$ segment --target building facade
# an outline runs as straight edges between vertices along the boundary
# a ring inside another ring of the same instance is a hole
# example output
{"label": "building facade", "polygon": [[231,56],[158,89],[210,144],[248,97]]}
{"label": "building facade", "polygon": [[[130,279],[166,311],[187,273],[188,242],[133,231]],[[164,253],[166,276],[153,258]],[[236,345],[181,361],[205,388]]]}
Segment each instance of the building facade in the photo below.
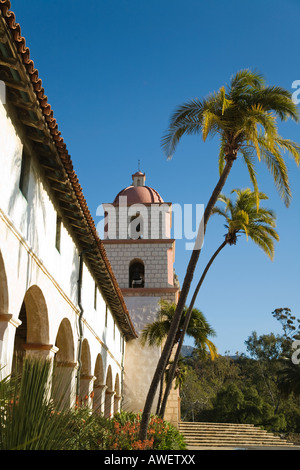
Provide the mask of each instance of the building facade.
{"label": "building facade", "polygon": [[60,399],[71,406],[77,399],[109,416],[121,408],[122,402],[122,391],[126,342],[137,337],[121,292],[90,214],[65,144],[60,133],[40,80],[13,14],[9,9],[9,2],[0,1],[0,80],[5,86],[5,95],[1,94],[0,109],[0,359],[2,377],[10,374],[25,355],[47,358],[55,364],[56,378],[64,370],[64,387],[56,390],[56,400]]}
{"label": "building facade", "polygon": [[[5,86],[5,94],[0,93],[0,361],[2,377],[13,373],[25,355],[49,359],[55,367],[52,391],[53,398],[71,407],[77,400],[109,417],[121,409],[136,411],[141,410],[161,351],[141,347],[138,337],[144,326],[156,317],[159,299],[177,300],[178,286],[174,285],[173,267],[175,242],[170,237],[171,204],[164,203],[156,191],[145,186],[145,175],[140,172],[134,175],[132,187],[125,190],[130,208],[124,217],[123,210],[124,191],[119,194],[112,205],[118,214],[118,219],[110,221],[109,231],[116,236],[101,241],[91,216],[69,154],[38,74],[8,0],[0,0],[0,85]],[[178,397],[176,392],[175,405],[169,408],[167,418],[178,424]],[[131,232],[124,235],[123,230],[129,222]],[[152,208],[159,210],[149,216]]]}

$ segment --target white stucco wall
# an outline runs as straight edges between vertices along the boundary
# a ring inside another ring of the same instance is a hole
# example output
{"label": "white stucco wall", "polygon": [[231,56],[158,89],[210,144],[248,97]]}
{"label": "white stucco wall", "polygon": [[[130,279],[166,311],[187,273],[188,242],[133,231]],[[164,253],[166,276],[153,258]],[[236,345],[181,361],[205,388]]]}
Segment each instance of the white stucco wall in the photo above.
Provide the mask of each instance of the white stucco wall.
{"label": "white stucco wall", "polygon": [[[145,398],[147,395],[161,352],[161,347],[142,346],[139,339],[137,340],[129,341],[126,345],[124,384],[124,394],[126,398],[124,405],[124,409],[130,409],[137,412],[143,409]],[[156,320],[158,308],[159,297],[135,296],[137,297],[125,297],[126,304],[129,311],[137,333],[140,334],[146,325]],[[152,408],[154,414],[156,410],[157,396]]]}
{"label": "white stucco wall", "polygon": [[[79,252],[65,225],[62,225],[60,253],[55,246],[56,222],[57,214],[52,195],[40,174],[36,157],[28,146],[27,150],[32,154],[28,195],[27,201],[19,189],[19,183],[23,145],[26,141],[20,130],[16,130],[7,114],[5,107],[0,102],[0,253],[3,260],[0,279],[6,279],[8,295],[8,302],[2,302],[0,293],[0,364],[6,367],[6,371],[10,370],[12,359],[15,332],[19,325],[18,318],[21,306],[26,293],[33,286],[38,286],[47,306],[48,333],[42,332],[40,341],[55,346],[58,330],[63,320],[68,319],[72,332],[74,348],[74,362],[77,362],[78,334],[78,323],[77,286],[79,263]],[[88,269],[84,264],[82,288],[82,294],[84,334],[90,354],[90,375],[93,376],[97,357],[101,354],[105,378],[109,367],[112,372],[112,380],[122,375],[121,367],[123,359],[122,334],[109,310],[107,314],[107,325],[105,325],[106,304],[99,290],[97,294],[97,309],[94,308],[94,296],[95,282]],[[7,315],[13,315],[9,321],[5,321]],[[41,328],[47,329],[47,325],[43,324]],[[3,284],[0,289],[6,290]],[[55,347],[51,353],[55,355]]]}

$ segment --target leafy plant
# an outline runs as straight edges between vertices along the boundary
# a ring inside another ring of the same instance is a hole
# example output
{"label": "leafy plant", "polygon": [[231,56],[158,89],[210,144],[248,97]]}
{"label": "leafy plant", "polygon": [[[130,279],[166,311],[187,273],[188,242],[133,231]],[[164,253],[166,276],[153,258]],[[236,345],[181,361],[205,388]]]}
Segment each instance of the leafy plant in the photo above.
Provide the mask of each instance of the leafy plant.
{"label": "leafy plant", "polygon": [[[23,366],[21,374],[10,379],[6,378],[0,381],[0,450],[59,450],[77,448],[73,433],[75,427],[74,412],[70,410],[57,411],[51,398],[51,362],[28,358],[23,361]],[[78,432],[75,438],[80,439]]]}
{"label": "leafy plant", "polygon": [[109,423],[110,431],[111,433],[106,444],[108,449],[129,450],[145,450],[149,449],[156,450],[182,450],[186,448],[185,440],[176,427],[156,416],[152,415],[149,422],[148,435],[146,440],[141,441],[139,438],[141,415],[133,413],[122,412],[115,415]]}
{"label": "leafy plant", "polygon": [[5,378],[0,381],[0,450],[114,450],[181,449],[185,448],[184,439],[175,427],[168,423],[153,416],[150,423],[148,439],[143,441],[139,440],[140,414],[122,412],[115,415],[112,419],[108,419],[86,407],[62,408],[52,398],[52,365],[50,361],[44,361],[31,358],[26,358],[22,363],[20,375]]}

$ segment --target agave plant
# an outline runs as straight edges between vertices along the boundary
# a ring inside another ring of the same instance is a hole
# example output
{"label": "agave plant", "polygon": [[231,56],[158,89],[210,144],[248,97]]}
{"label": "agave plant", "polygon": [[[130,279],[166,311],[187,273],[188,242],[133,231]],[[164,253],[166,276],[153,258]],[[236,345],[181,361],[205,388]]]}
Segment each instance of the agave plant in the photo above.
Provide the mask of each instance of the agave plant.
{"label": "agave plant", "polygon": [[70,409],[58,411],[51,397],[51,391],[52,365],[50,361],[28,358],[23,361],[21,373],[14,377],[6,377],[0,381],[0,450],[72,450],[78,448],[81,435],[84,431],[83,427],[78,426],[81,411],[75,411]]}

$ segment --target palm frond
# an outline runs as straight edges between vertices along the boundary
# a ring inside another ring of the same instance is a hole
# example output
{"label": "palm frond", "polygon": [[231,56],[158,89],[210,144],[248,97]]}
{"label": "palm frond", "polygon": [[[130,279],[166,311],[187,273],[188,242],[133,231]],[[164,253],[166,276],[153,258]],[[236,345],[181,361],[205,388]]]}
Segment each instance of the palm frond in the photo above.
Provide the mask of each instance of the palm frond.
{"label": "palm frond", "polygon": [[[140,336],[141,345],[157,346],[161,345],[163,341],[166,337],[170,328],[176,309],[176,304],[162,300],[160,303],[160,308],[157,314],[157,320],[145,326]],[[193,308],[191,314],[186,333],[196,341],[200,341],[205,342],[209,336],[212,337],[216,335],[215,331],[207,321],[202,312],[198,308]],[[177,338],[182,330],[184,322],[188,310],[185,306],[179,328]]]}
{"label": "palm frond", "polygon": [[235,201],[223,195],[218,199],[225,204],[225,208],[221,208],[217,205],[214,209],[214,213],[222,216],[226,219],[228,226],[228,233],[245,233],[248,242],[249,238],[263,250],[271,260],[274,258],[274,241],[279,241],[279,236],[276,230],[276,214],[271,210],[260,206],[257,209],[257,197],[261,200],[268,199],[267,195],[261,191],[257,193],[250,190],[250,187],[243,190],[239,189],[233,189],[230,193],[235,193],[236,197]]}
{"label": "palm frond", "polygon": [[240,147],[240,151],[243,157],[245,163],[247,167],[250,179],[253,186],[254,191],[256,200],[256,204],[257,210],[259,207],[259,203],[260,199],[259,196],[259,192],[256,174],[253,155],[248,147],[244,146]]}
{"label": "palm frond", "polygon": [[286,164],[279,151],[277,145],[271,150],[268,144],[263,137],[259,137],[259,142],[263,159],[273,178],[275,186],[280,196],[283,200],[286,206],[289,207],[292,195],[289,180],[288,170]]}
{"label": "palm frond", "polygon": [[226,160],[234,155],[241,154],[249,172],[250,179],[256,195],[257,209],[259,201],[254,159],[263,160],[266,164],[273,177],[275,185],[284,203],[288,206],[291,199],[291,192],[288,179],[288,174],[283,155],[286,151],[291,155],[298,166],[300,165],[300,145],[282,137],[278,133],[277,120],[285,121],[290,118],[299,122],[299,111],[297,105],[293,102],[291,92],[280,87],[266,85],[265,79],[259,72],[248,69],[244,69],[237,72],[231,79],[229,85],[223,86],[216,92],[210,94],[203,100],[196,99],[188,101],[176,109],[171,118],[169,127],[162,141],[162,147],[168,158],[172,157],[181,138],[185,135],[193,134],[200,135],[205,141],[209,135],[219,134],[220,138],[219,164],[219,174],[221,175],[224,169]]}

